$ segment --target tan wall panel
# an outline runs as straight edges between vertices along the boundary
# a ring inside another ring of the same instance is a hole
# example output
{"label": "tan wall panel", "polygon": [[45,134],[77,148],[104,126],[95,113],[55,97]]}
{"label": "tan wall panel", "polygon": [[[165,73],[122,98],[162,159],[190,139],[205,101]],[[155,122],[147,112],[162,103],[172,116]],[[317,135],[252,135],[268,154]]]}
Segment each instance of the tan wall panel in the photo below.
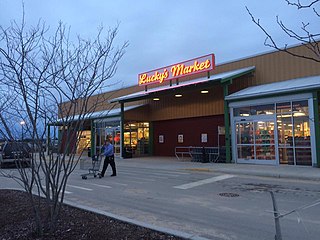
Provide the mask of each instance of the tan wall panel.
{"label": "tan wall panel", "polygon": [[[135,92],[140,91],[140,88],[137,86],[132,86],[134,87],[125,88],[108,92],[103,93],[91,96],[88,101],[87,107],[88,111],[86,112],[96,112],[115,108],[119,108],[121,106],[117,103],[109,103],[108,101],[115,98],[131,94]],[[70,109],[71,103],[69,102],[65,102],[60,105],[62,109],[62,113],[66,113]],[[78,100],[77,103],[77,108],[75,112],[75,114],[79,114],[81,111],[81,106],[82,100]],[[127,103],[126,106],[134,105],[133,104],[133,103]],[[59,117],[62,117],[61,112],[59,112]],[[134,104],[140,104],[140,102],[136,103]]]}
{"label": "tan wall panel", "polygon": [[126,111],[124,115],[125,121],[149,121],[150,112],[149,105],[146,105],[135,109],[129,110],[131,111]]}
{"label": "tan wall panel", "polygon": [[[245,76],[234,80],[232,85],[229,88],[229,94],[236,91],[243,89],[249,86],[257,85],[309,76],[320,75],[320,69],[317,62],[297,57],[292,56],[287,53],[275,51],[264,54],[223,64],[218,65],[215,70],[211,71],[211,75],[247,67],[255,66],[256,70],[252,76]],[[139,110],[137,113],[128,113],[128,118],[136,118],[144,121],[145,119],[156,120],[182,118],[196,116],[206,116],[210,115],[223,114],[223,95],[222,88],[218,85],[214,89],[214,96],[209,100],[205,100],[204,96],[199,96],[197,92],[190,93],[186,93],[182,99],[176,99],[171,95],[162,98],[160,102],[155,102],[151,99],[143,101],[129,103],[125,103],[125,106],[146,103],[150,103],[150,109]],[[120,104],[109,104],[108,100],[133,93],[144,90],[144,87],[140,87],[136,85],[131,87],[96,95],[91,97],[89,103],[89,107],[98,111],[109,109],[113,107],[118,108]],[[305,46],[299,46],[289,49],[295,53],[306,56],[310,55]],[[207,73],[200,74],[179,79],[180,82],[196,78],[207,78]],[[148,89],[159,86],[158,84],[148,85]],[[69,103],[62,103],[68,110]],[[165,82],[162,86],[169,85],[169,82]]]}
{"label": "tan wall panel", "polygon": [[[320,69],[315,61],[313,61],[306,59],[292,56],[287,53],[283,52],[273,52],[265,54],[224,64],[218,65],[215,70],[212,74],[224,72],[246,67],[252,66],[256,66],[255,78],[251,85],[257,85],[281,81],[309,76],[320,75]],[[290,49],[295,53],[306,56],[311,55],[304,46],[300,46]],[[235,84],[239,84],[238,82]]]}
{"label": "tan wall panel", "polygon": [[184,92],[182,98],[175,98],[173,94],[161,98],[160,101],[150,101],[150,112],[149,119],[152,121],[158,120],[173,119],[193,117],[200,116],[208,116],[212,115],[223,114],[223,92],[221,86],[216,85],[214,89],[209,89],[209,94],[201,94],[199,90],[193,91]]}

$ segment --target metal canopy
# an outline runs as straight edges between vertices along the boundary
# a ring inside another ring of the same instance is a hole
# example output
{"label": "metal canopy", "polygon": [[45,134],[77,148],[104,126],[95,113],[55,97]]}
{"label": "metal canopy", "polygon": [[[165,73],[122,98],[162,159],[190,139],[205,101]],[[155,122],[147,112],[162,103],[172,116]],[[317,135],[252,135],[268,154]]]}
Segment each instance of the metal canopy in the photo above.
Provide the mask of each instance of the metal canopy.
{"label": "metal canopy", "polygon": [[166,94],[171,91],[178,89],[185,89],[189,87],[193,87],[196,85],[202,87],[208,84],[218,83],[222,83],[244,75],[250,73],[251,73],[255,70],[255,66],[249,67],[212,75],[208,78],[200,78],[182,82],[177,85],[157,87],[158,88],[153,88],[147,91],[142,91],[138,92],[128,95],[109,100],[110,103],[121,102],[128,102],[151,98],[157,95],[162,94]]}
{"label": "metal canopy", "polygon": [[302,78],[294,79],[278,82],[267,84],[249,87],[229,95],[224,98],[230,101],[243,99],[248,98],[252,98],[270,95],[282,94],[287,93],[291,93],[299,91],[299,92],[317,89],[320,89],[320,76],[314,76],[310,77],[306,77]]}
{"label": "metal canopy", "polygon": [[[121,108],[112,108],[114,109],[110,109],[97,112],[87,113],[81,116],[81,120],[89,120],[103,118],[108,118],[118,116],[120,116],[121,112]],[[50,124],[57,124],[62,122],[65,121],[71,122],[80,120],[79,115],[75,115],[75,116],[70,117],[70,119],[64,119],[66,118],[60,119],[58,119],[57,122]],[[143,104],[139,104],[141,105],[137,105],[129,106],[125,107],[124,110],[125,112],[131,110],[144,106]]]}

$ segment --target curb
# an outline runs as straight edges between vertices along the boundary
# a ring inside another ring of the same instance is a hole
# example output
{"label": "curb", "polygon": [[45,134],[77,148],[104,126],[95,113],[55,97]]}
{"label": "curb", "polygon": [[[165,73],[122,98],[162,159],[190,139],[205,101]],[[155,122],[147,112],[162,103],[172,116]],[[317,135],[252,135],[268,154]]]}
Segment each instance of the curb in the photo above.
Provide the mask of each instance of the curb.
{"label": "curb", "polygon": [[214,172],[226,173],[238,175],[255,176],[259,177],[278,178],[296,180],[315,181],[320,181],[320,175],[318,176],[304,176],[295,174],[285,173],[271,173],[265,172],[249,171],[251,172],[246,171],[232,170],[219,169],[215,169]]}
{"label": "curb", "polygon": [[210,239],[191,234],[180,231],[175,230],[163,227],[161,227],[150,224],[125,217],[121,216],[105,211],[79,204],[66,200],[63,203],[70,206],[89,211],[95,213],[99,214],[119,220],[125,222],[153,230],[171,235],[178,237],[179,237],[192,240],[210,240]]}

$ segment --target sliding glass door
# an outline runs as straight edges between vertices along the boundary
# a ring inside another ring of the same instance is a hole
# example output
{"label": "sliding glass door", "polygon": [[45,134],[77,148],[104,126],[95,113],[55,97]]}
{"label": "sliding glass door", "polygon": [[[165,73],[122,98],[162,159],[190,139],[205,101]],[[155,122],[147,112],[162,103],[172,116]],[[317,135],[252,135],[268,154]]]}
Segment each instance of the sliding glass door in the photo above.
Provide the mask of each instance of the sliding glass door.
{"label": "sliding glass door", "polygon": [[275,124],[273,118],[262,116],[256,116],[249,119],[244,119],[236,120],[235,127],[236,125],[236,138],[237,158],[238,162],[250,162],[254,163],[258,162],[266,164],[276,164],[276,158],[275,133],[274,128]]}

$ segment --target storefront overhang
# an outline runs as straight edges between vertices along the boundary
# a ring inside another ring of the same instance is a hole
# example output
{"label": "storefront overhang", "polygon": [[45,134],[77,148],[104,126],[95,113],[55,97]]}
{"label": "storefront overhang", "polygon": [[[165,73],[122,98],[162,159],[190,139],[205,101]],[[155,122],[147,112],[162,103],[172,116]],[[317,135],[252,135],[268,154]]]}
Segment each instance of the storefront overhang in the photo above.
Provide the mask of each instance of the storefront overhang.
{"label": "storefront overhang", "polygon": [[[273,103],[277,107],[277,103],[286,104],[290,104],[289,114],[279,115],[282,116],[290,116],[293,122],[288,122],[284,125],[280,125],[278,129],[282,129],[282,135],[285,136],[285,126],[292,126],[292,130],[289,128],[292,134],[300,131],[294,129],[295,124],[302,119],[305,118],[305,123],[310,125],[309,136],[300,136],[304,139],[308,139],[310,137],[310,144],[300,145],[303,146],[308,146],[312,151],[312,165],[320,167],[320,115],[319,111],[320,101],[320,75],[316,76],[312,76],[294,79],[278,82],[249,87],[229,95],[225,95],[225,101],[229,102],[228,105],[232,108],[248,106],[256,106]],[[302,110],[293,110],[294,104],[301,102],[303,100],[307,103],[308,111],[303,112]],[[260,114],[250,116],[250,113],[247,113],[251,122],[255,119],[259,119]],[[240,115],[240,122],[246,122],[246,116]],[[233,144],[234,155],[237,152],[235,142]],[[232,116],[237,112],[233,109],[229,112]],[[300,135],[294,135],[290,137],[299,138]],[[234,135],[236,131],[234,123],[233,128]],[[230,122],[236,123],[236,118]],[[279,119],[277,118],[275,124],[278,124]],[[295,117],[302,117],[296,121]],[[281,147],[286,146],[285,149],[288,147],[282,143]],[[305,156],[306,154],[302,152],[301,156]],[[297,149],[303,149],[299,145]],[[289,144],[290,148],[294,142]],[[297,163],[295,159],[293,163]],[[273,118],[271,121],[275,121]]]}
{"label": "storefront overhang", "polygon": [[291,94],[297,92],[302,93],[307,91],[311,92],[315,90],[320,89],[320,76],[313,76],[311,77],[307,77],[289,80],[256,86],[249,87],[229,95],[225,97],[225,100],[230,101],[234,101],[246,99],[258,98],[272,96],[274,95],[277,96],[280,94]]}
{"label": "storefront overhang", "polygon": [[[55,122],[53,123],[48,124],[50,125],[54,125],[58,126],[60,124],[64,122],[72,122],[82,120],[90,120],[106,118],[119,117],[121,114],[121,108],[113,108],[111,109],[105,110],[96,112],[88,113],[81,115],[74,115],[67,118],[59,119]],[[128,111],[144,106],[143,104],[139,104],[141,105],[136,105],[128,106],[124,107],[124,112]]]}
{"label": "storefront overhang", "polygon": [[207,78],[200,78],[182,82],[181,83],[173,84],[170,86],[164,86],[150,89],[146,91],[142,91],[128,95],[113,99],[108,102],[113,103],[118,102],[122,103],[136,101],[155,97],[156,96],[168,94],[172,91],[176,91],[177,89],[182,90],[186,90],[191,88],[194,89],[211,86],[215,84],[223,84],[227,82],[232,82],[233,79],[237,78],[255,71],[255,66],[250,66],[252,67],[248,67],[231,71],[226,72],[212,75]]}

